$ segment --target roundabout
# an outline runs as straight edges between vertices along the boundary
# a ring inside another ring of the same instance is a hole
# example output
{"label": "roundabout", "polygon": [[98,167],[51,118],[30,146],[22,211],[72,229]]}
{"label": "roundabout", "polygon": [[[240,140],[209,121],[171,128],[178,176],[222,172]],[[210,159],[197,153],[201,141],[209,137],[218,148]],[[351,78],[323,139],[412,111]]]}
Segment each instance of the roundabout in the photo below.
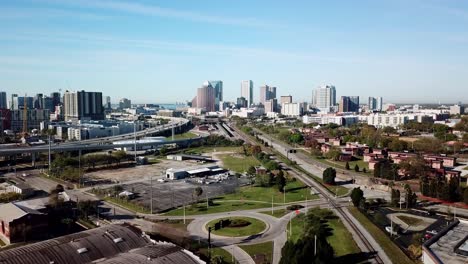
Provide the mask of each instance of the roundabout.
{"label": "roundabout", "polygon": [[205,225],[205,228],[207,231],[210,226],[212,234],[219,236],[232,237],[242,237],[254,235],[265,232],[267,229],[267,224],[261,220],[255,218],[249,217],[242,217],[228,217],[220,218],[212,220]]}

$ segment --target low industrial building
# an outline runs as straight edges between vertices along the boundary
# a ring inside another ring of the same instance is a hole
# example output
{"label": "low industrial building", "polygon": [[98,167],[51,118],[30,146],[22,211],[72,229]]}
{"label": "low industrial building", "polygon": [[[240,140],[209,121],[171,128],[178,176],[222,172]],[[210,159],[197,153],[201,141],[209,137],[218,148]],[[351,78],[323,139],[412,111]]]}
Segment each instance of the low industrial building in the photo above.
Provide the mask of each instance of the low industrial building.
{"label": "low industrial building", "polygon": [[127,224],[109,225],[32,244],[6,250],[0,252],[0,263],[5,264],[14,264],[18,263],[27,264],[73,264],[94,263],[109,264],[113,263],[140,264],[154,263],[163,264],[199,264],[206,263],[192,253],[171,243],[163,242],[156,242],[136,228]]}
{"label": "low industrial building", "polygon": [[28,185],[20,182],[14,185],[11,185],[9,189],[13,192],[20,194],[24,197],[29,197],[33,195],[34,193],[34,189]]}
{"label": "low industrial building", "polygon": [[[0,239],[6,244],[21,242],[42,238],[47,234],[48,224],[48,220],[46,215],[35,210],[19,204],[13,203],[7,203],[5,204],[0,204]],[[4,264],[0,256],[0,263]]]}
{"label": "low industrial building", "polygon": [[213,166],[201,166],[185,168],[177,169],[169,168],[171,169],[166,170],[166,174],[165,174],[167,179],[175,180],[182,179],[188,177],[200,177],[213,175],[225,172],[226,170],[216,165],[211,165]]}
{"label": "low industrial building", "polygon": [[189,160],[193,160],[202,161],[211,162],[215,161],[211,158],[212,157],[199,155],[181,154],[175,154],[171,155],[167,155],[167,159],[170,160],[180,161]]}
{"label": "low industrial building", "polygon": [[452,223],[436,235],[424,243],[422,247],[423,251],[422,260],[424,264],[445,264],[443,263],[457,264],[468,263],[468,221],[464,220],[457,220]]}

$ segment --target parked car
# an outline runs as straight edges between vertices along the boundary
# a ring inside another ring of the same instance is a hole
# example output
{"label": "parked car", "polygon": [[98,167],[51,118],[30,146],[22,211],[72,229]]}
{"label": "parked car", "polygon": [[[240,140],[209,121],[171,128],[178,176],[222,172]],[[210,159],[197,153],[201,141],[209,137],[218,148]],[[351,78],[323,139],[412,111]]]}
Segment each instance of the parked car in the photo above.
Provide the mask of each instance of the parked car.
{"label": "parked car", "polygon": [[426,230],[426,233],[430,234],[435,235],[438,233],[437,230]]}
{"label": "parked car", "polygon": [[424,236],[425,239],[427,240],[433,237],[433,235],[428,233],[427,232]]}

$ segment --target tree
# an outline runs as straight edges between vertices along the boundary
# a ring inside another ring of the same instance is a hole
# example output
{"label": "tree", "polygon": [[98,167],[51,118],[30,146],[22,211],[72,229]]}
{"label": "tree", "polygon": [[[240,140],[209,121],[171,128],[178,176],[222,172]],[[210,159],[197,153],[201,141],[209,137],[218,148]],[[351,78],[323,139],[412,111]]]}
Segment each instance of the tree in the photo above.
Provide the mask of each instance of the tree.
{"label": "tree", "polygon": [[405,193],[406,191],[405,197],[406,209],[411,208],[415,206],[417,201],[417,197],[415,193],[411,190],[411,188],[407,183],[405,186]]}
{"label": "tree", "polygon": [[355,164],[354,169],[356,172],[359,172],[359,168],[360,169],[358,165],[359,164]]}
{"label": "tree", "polygon": [[340,158],[341,152],[337,147],[331,147],[329,151],[323,155],[328,159],[336,161]]}
{"label": "tree", "polygon": [[281,170],[276,177],[276,184],[278,188],[278,189],[280,192],[284,192],[285,190],[286,180]]}
{"label": "tree", "polygon": [[345,167],[346,170],[350,170],[350,166],[348,162],[346,162]]}
{"label": "tree", "polygon": [[251,175],[255,175],[256,174],[256,170],[254,166],[250,166],[247,170],[247,174]]}
{"label": "tree", "polygon": [[198,200],[198,196],[199,198],[203,193],[203,189],[200,187],[198,187],[194,189],[194,193]]}
{"label": "tree", "polygon": [[358,188],[354,188],[351,193],[351,199],[355,207],[358,207],[361,201],[362,200],[364,199],[365,200],[363,192],[360,188],[361,187],[356,187]]}
{"label": "tree", "polygon": [[324,183],[334,185],[335,183],[336,174],[336,170],[334,168],[328,167],[330,168],[325,169],[323,173],[323,179]]}
{"label": "tree", "polygon": [[391,192],[391,205],[395,207],[397,207],[399,205],[400,199],[400,191],[396,189],[393,189],[392,187]]}

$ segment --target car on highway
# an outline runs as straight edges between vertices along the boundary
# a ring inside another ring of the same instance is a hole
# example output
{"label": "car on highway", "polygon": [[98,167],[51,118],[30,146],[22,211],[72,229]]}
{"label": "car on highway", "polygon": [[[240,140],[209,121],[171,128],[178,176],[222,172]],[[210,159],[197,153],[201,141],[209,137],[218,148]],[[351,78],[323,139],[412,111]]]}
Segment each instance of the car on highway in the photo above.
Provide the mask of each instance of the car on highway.
{"label": "car on highway", "polygon": [[391,226],[387,226],[386,225],[385,230],[392,235],[397,235],[397,231],[391,229],[393,228]]}

